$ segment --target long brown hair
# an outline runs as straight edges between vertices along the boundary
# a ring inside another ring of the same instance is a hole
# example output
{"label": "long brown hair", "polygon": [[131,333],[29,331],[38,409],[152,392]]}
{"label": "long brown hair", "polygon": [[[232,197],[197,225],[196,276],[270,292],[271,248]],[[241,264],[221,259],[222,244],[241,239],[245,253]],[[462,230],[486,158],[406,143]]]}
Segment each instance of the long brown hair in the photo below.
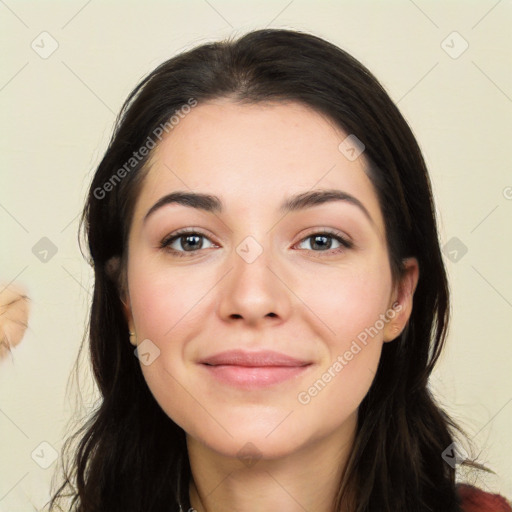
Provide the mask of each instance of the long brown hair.
{"label": "long brown hair", "polygon": [[[363,65],[340,48],[316,36],[292,30],[256,30],[237,39],[201,45],[164,62],[139,83],[124,103],[108,148],[94,176],[82,218],[95,277],[88,338],[92,369],[102,399],[87,421],[65,444],[73,459],[66,467],[63,483],[51,500],[52,507],[66,494],[72,498],[72,510],[83,512],[161,512],[181,503],[185,512],[188,507],[188,484],[191,477],[184,432],[161,409],[148,388],[128,339],[128,331],[119,293],[134,203],[145,175],[149,155],[136,161],[130,161],[136,151],[192,99],[198,103],[223,96],[240,102],[289,101],[300,102],[329,117],[348,134],[353,134],[364,144],[368,175],[375,187],[385,221],[390,265],[395,278],[401,275],[403,258],[417,257],[421,272],[414,298],[414,307],[406,329],[396,341],[385,344],[372,386],[359,407],[357,435],[332,511],[339,511],[349,495],[354,499],[348,506],[355,512],[459,511],[454,468],[443,460],[442,454],[453,441],[456,431],[463,433],[436,402],[429,389],[429,378],[445,342],[449,315],[449,290],[440,248],[430,181],[422,153],[407,123],[381,85]],[[74,440],[79,444],[70,452]]]}

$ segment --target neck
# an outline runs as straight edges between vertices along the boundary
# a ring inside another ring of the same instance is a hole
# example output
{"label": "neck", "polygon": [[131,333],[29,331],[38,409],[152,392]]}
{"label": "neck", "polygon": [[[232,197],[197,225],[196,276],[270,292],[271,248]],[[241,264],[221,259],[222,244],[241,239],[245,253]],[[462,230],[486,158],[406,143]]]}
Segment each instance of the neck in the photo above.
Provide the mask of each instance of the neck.
{"label": "neck", "polygon": [[228,510],[239,512],[268,512],[268,510],[285,510],[289,512],[303,512],[308,509],[317,512],[333,512],[333,506],[353,443],[356,427],[357,413],[339,430],[321,439],[313,441],[284,457],[275,459],[265,458],[264,452],[258,460],[244,461],[222,455],[187,435],[187,443],[192,476],[190,484],[190,503],[196,512],[218,512]]}

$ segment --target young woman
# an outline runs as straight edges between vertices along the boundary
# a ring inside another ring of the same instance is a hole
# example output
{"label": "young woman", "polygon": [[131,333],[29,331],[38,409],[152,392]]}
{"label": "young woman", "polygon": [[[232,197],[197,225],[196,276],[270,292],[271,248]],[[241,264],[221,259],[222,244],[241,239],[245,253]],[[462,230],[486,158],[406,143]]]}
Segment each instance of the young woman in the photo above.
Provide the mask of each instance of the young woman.
{"label": "young woman", "polygon": [[64,482],[50,504],[55,507],[65,494],[72,498],[71,510],[86,512],[142,511],[255,512],[272,510],[328,512],[386,512],[469,511],[475,500],[496,500],[493,510],[510,510],[504,499],[455,483],[455,462],[471,465],[453,445],[458,427],[431,397],[428,379],[444,345],[450,299],[438,238],[430,182],[422,155],[407,123],[382,87],[366,68],[341,49],[317,37],[288,30],[258,30],[233,41],[206,44],[164,62],[136,87],[125,103],[110,145],[94,176],[83,217],[95,278],[89,337],[94,375],[102,397],[98,408],[73,438],[79,442]]}

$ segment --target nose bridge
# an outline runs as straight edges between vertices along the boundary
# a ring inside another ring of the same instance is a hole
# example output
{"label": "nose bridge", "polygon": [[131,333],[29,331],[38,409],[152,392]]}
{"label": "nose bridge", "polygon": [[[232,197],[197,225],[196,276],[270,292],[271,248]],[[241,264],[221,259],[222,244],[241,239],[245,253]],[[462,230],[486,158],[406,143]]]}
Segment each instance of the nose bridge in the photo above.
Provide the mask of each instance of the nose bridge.
{"label": "nose bridge", "polygon": [[278,316],[283,317],[287,315],[289,298],[287,297],[285,288],[275,274],[277,265],[277,258],[273,257],[276,248],[271,247],[271,238],[263,234],[260,238],[261,242],[252,235],[248,235],[235,247],[231,257],[230,266],[232,270],[226,282],[226,288],[222,296],[221,313],[224,317],[243,317],[246,321],[256,322],[268,316]]}
{"label": "nose bridge", "polygon": [[254,292],[258,289],[258,293],[269,292],[272,285],[273,275],[269,268],[272,267],[273,261],[272,255],[274,252],[269,237],[264,238],[262,234],[258,240],[252,235],[248,235],[236,246],[232,259],[232,263],[234,267],[232,278],[235,284],[239,284],[243,289],[250,289]]}

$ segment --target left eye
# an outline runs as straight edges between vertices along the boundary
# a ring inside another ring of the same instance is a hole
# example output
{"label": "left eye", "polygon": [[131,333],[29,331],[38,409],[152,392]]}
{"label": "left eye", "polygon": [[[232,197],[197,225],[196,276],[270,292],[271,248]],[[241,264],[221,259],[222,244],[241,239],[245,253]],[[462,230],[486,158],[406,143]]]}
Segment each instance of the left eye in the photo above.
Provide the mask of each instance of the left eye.
{"label": "left eye", "polygon": [[[325,252],[331,250],[337,251],[343,248],[349,248],[353,245],[341,236],[328,233],[315,233],[304,238],[300,243],[303,243],[310,240],[310,246],[309,250],[313,250],[315,252]],[[332,247],[333,240],[340,245],[337,247]],[[321,250],[316,250],[318,248]]]}

